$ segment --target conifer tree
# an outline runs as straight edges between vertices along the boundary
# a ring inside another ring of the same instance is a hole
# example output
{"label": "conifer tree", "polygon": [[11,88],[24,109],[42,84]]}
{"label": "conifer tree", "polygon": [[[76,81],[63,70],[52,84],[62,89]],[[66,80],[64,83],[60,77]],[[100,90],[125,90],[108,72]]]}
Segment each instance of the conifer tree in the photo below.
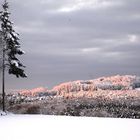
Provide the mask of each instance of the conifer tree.
{"label": "conifer tree", "polygon": [[19,41],[19,34],[15,32],[15,30],[13,28],[13,24],[10,20],[10,14],[12,14],[8,11],[9,9],[9,5],[7,1],[8,0],[5,0],[3,5],[2,6],[3,10],[0,13],[0,19],[1,27],[0,31],[2,38],[2,43],[0,44],[2,49],[2,66],[3,76],[2,80],[3,86],[2,84],[3,101],[3,111],[5,111],[4,103],[5,89],[5,69],[8,69],[8,73],[11,74],[15,75],[17,78],[22,77],[22,78],[27,77],[24,71],[24,67],[25,67],[20,61],[17,57],[19,55],[25,54],[23,53],[25,52],[21,50],[21,47]]}

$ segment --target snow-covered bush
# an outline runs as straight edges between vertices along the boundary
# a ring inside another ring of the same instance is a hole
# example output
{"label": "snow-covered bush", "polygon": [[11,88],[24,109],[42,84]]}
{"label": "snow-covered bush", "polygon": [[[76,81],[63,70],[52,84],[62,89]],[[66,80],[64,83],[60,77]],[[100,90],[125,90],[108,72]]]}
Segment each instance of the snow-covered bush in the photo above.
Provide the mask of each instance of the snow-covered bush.
{"label": "snow-covered bush", "polygon": [[53,96],[57,95],[57,92],[55,91],[49,91],[45,92],[41,92],[37,94],[38,97],[42,97],[45,96],[45,97],[49,96]]}
{"label": "snow-covered bush", "polygon": [[8,114],[7,113],[0,110],[0,116],[4,116]]}
{"label": "snow-covered bush", "polygon": [[112,83],[108,82],[103,82],[105,83],[98,84],[96,85],[97,89],[106,90],[122,90],[126,88],[122,85],[113,85]]}
{"label": "snow-covered bush", "polygon": [[137,77],[132,83],[131,85],[133,89],[138,88],[140,88],[140,77]]}

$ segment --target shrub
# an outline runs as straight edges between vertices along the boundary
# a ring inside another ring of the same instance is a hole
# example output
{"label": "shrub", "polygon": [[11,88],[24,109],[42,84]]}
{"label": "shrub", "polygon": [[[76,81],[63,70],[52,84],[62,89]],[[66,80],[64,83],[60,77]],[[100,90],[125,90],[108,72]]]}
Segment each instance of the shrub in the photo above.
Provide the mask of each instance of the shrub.
{"label": "shrub", "polygon": [[111,88],[111,90],[122,90],[126,88],[122,85],[113,85]]}
{"label": "shrub", "polygon": [[140,78],[137,78],[131,85],[133,89],[138,88],[140,88]]}
{"label": "shrub", "polygon": [[32,105],[28,107],[24,114],[40,114],[40,106],[38,105]]}
{"label": "shrub", "polygon": [[72,116],[80,116],[80,110],[75,108],[72,106],[68,107],[70,106],[66,107],[66,109],[65,109],[60,113],[61,115]]}
{"label": "shrub", "polygon": [[106,90],[122,90],[126,88],[122,85],[114,85],[110,83],[106,82],[107,83],[104,83],[96,85],[97,87],[97,89]]}

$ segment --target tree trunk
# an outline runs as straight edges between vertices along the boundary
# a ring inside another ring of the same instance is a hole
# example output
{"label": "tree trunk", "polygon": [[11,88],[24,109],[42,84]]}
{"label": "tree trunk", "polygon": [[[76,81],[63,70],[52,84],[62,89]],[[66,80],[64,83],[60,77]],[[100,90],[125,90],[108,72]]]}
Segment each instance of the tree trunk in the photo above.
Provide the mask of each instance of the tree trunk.
{"label": "tree trunk", "polygon": [[2,101],[3,111],[5,111],[5,47],[4,46],[6,45],[3,45],[3,50],[2,63],[2,97],[3,103]]}

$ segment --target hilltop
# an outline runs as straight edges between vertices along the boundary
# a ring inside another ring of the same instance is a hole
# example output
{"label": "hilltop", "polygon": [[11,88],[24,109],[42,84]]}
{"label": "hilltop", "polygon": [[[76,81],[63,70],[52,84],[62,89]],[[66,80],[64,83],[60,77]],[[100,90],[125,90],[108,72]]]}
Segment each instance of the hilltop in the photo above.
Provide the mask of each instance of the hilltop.
{"label": "hilltop", "polygon": [[96,79],[88,80],[81,80],[73,81],[62,83],[53,87],[51,90],[49,90],[43,87],[40,87],[29,90],[21,90],[17,91],[19,94],[29,96],[37,96],[41,94],[41,95],[45,95],[46,92],[46,95],[51,95],[51,94],[59,96],[66,96],[74,94],[74,95],[76,94],[78,96],[83,94],[86,93],[87,97],[89,94],[87,93],[91,93],[94,94],[96,90],[97,91],[101,90],[104,91],[115,91],[117,94],[117,91],[128,91],[135,90],[139,88],[140,88],[140,77],[136,76],[128,75],[118,75],[114,76],[106,77],[101,77]]}

